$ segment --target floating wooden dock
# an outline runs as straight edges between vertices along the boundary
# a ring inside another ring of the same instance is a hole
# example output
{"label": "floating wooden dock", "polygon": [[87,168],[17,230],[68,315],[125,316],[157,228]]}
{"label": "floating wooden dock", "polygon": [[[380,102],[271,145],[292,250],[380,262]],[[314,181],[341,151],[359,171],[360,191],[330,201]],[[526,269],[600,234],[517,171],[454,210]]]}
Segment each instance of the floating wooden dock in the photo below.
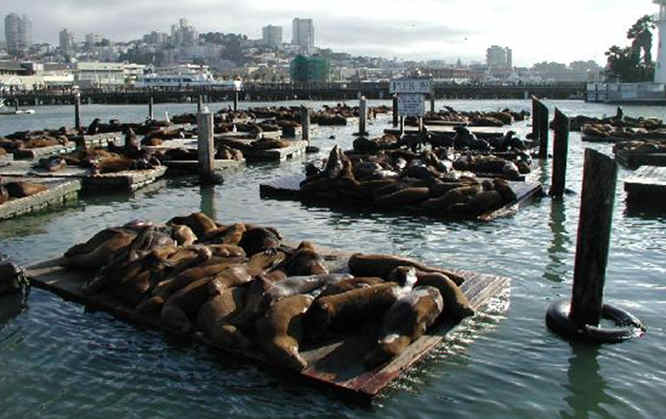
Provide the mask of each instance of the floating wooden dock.
{"label": "floating wooden dock", "polygon": [[615,153],[616,160],[624,166],[631,169],[635,169],[641,166],[659,166],[663,167],[666,166],[666,153],[653,153],[633,152],[624,150],[620,150]]}
{"label": "floating wooden dock", "polygon": [[70,141],[65,144],[35,148],[21,148],[17,149],[13,152],[14,160],[33,160],[54,155],[68,153],[74,151],[76,148],[76,144]]}
{"label": "floating wooden dock", "polygon": [[[505,134],[505,130],[503,128],[493,127],[468,127],[469,131],[477,137],[480,138],[501,137]],[[426,125],[428,132],[435,135],[446,135],[452,138],[456,133],[455,126],[445,125]],[[384,134],[400,135],[400,128],[389,128],[384,130]],[[412,127],[405,127],[404,134],[418,134],[419,132],[418,128]],[[511,129],[508,126],[506,130]]]}
{"label": "floating wooden dock", "polygon": [[14,162],[0,163],[0,176],[17,177],[21,177],[28,176],[38,178],[68,179],[72,180],[76,179],[80,180],[82,187],[84,193],[90,193],[105,192],[111,190],[119,190],[129,192],[135,191],[140,188],[155,181],[166,173],[167,167],[163,166],[148,170],[135,170],[93,175],[87,169],[69,166],[56,172],[49,172],[45,170],[32,168],[34,162],[26,161],[18,161]]}
{"label": "floating wooden dock", "polygon": [[632,176],[625,180],[624,188],[627,194],[627,203],[631,205],[639,205],[645,207],[666,208],[666,167],[643,166],[635,171]]}
{"label": "floating wooden dock", "polygon": [[49,189],[27,197],[22,198],[12,199],[0,205],[0,220],[10,219],[24,214],[36,212],[48,208],[55,208],[63,205],[78,198],[79,191],[83,188],[80,179],[50,179],[27,177],[11,178],[12,181],[27,181],[36,183],[45,184]]}
{"label": "floating wooden dock", "polygon": [[308,143],[307,141],[292,141],[292,144],[287,147],[274,149],[262,150],[243,150],[243,154],[248,161],[256,162],[265,161],[279,162],[301,156],[305,154]]}
{"label": "floating wooden dock", "polygon": [[[542,188],[540,184],[536,183],[532,183],[508,181],[508,183],[516,195],[517,200],[502,207],[496,210],[488,212],[475,218],[480,221],[491,221],[497,218],[513,215],[521,208],[522,208],[542,193]],[[300,184],[306,177],[302,174],[296,174],[279,178],[267,183],[260,184],[260,197],[265,198],[296,200],[300,201],[304,198],[308,198],[301,195]],[[345,204],[338,202],[332,202],[337,209]],[[409,207],[405,207],[404,211],[409,212],[411,211]],[[319,202],[326,203],[330,201],[323,200]],[[354,207],[354,201],[349,204]]]}
{"label": "floating wooden dock", "polygon": [[[364,357],[374,343],[369,334],[360,332],[335,338],[327,342],[301,348],[300,353],[308,362],[308,367],[299,373],[291,371],[279,370],[281,374],[287,373],[336,392],[342,396],[361,402],[368,402],[388,386],[410,367],[420,360],[445,337],[446,333],[461,324],[444,321],[435,325],[425,334],[414,342],[401,354],[389,362],[368,371],[364,366]],[[33,286],[50,291],[66,299],[82,304],[91,309],[105,311],[120,319],[151,329],[160,329],[159,315],[145,315],[128,308],[112,297],[102,294],[86,296],[80,292],[81,284],[95,272],[66,269],[58,265],[58,259],[27,267],[26,274]],[[508,292],[510,283],[508,278],[455,270],[457,274],[466,279],[461,287],[475,311],[481,309],[493,298]],[[344,253],[321,249],[331,272],[348,272],[348,260],[352,253]],[[215,348],[242,358],[254,360],[276,369],[258,350],[237,351],[221,348]],[[199,334],[193,334],[193,339],[207,345],[214,346]]]}

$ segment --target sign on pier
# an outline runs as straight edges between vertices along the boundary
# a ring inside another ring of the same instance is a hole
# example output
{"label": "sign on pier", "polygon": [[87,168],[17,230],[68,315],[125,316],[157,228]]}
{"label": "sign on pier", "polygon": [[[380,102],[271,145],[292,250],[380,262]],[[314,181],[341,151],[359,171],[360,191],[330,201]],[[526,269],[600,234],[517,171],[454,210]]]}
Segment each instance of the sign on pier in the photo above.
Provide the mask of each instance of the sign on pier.
{"label": "sign on pier", "polygon": [[422,94],[426,94],[431,92],[431,79],[398,79],[390,81],[390,93],[399,93],[397,94],[409,93],[413,94],[417,93]]}
{"label": "sign on pier", "polygon": [[400,116],[406,116],[423,117],[425,113],[424,94],[400,94],[398,97],[398,112]]}

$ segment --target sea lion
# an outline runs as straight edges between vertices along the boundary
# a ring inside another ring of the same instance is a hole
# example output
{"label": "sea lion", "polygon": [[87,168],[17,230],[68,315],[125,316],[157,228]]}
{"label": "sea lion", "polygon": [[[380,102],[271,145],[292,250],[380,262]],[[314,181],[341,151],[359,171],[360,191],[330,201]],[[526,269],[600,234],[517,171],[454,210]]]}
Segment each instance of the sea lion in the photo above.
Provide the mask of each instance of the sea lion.
{"label": "sea lion", "polygon": [[450,190],[439,198],[432,198],[422,202],[420,206],[425,209],[431,211],[444,211],[444,216],[450,207],[456,204],[465,204],[469,202],[474,195],[481,192],[482,188],[481,184],[475,184],[473,185],[457,187]]}
{"label": "sea lion", "polygon": [[243,248],[248,256],[251,256],[257,253],[273,248],[277,248],[280,244],[280,239],[269,229],[261,227],[257,227],[246,230],[244,233],[241,240],[238,245]]}
{"label": "sea lion", "polygon": [[47,170],[49,172],[56,172],[66,167],[67,165],[66,160],[59,156],[51,156],[53,157],[44,158],[40,159],[36,167]]}
{"label": "sea lion", "polygon": [[278,366],[298,371],[302,370],[307,366],[307,362],[299,353],[299,346],[304,334],[303,319],[314,299],[310,296],[304,295],[296,295],[280,299],[270,307],[263,317],[256,322],[257,340],[268,358]]}
{"label": "sea lion", "polygon": [[378,277],[351,277],[335,283],[331,283],[326,285],[319,295],[319,297],[324,297],[330,295],[340,294],[358,288],[366,288],[375,285],[384,283],[385,281]]}
{"label": "sea lion", "polygon": [[453,319],[458,320],[474,314],[474,311],[467,298],[458,285],[447,275],[436,272],[423,274],[418,277],[416,287],[425,286],[431,286],[437,288],[439,291],[444,303],[444,313]]}
{"label": "sea lion", "polygon": [[207,246],[211,251],[213,257],[223,258],[234,257],[246,257],[245,251],[239,246],[231,244],[208,244]]}
{"label": "sea lion", "polygon": [[196,212],[184,217],[174,217],[166,223],[169,225],[178,224],[188,226],[199,239],[204,239],[216,233],[220,230],[219,226],[212,219],[202,212]]}
{"label": "sea lion", "polygon": [[97,269],[108,264],[114,257],[117,253],[122,251],[128,247],[136,237],[137,233],[129,228],[116,227],[105,229],[97,233],[90,239],[84,243],[74,245],[64,253],[63,265],[71,267],[85,269]]}
{"label": "sea lion", "polygon": [[501,194],[504,203],[509,203],[513,202],[517,200],[517,196],[506,180],[499,178],[495,178],[493,181],[494,189]]}
{"label": "sea lion", "polygon": [[221,244],[238,245],[247,229],[244,223],[235,223],[225,228],[221,228],[217,230],[214,234],[212,233],[208,234],[206,240],[207,243],[214,243]]}
{"label": "sea lion", "polygon": [[245,297],[245,288],[241,287],[235,287],[226,289],[218,295],[212,297],[202,305],[197,314],[197,328],[203,332],[213,345],[223,348],[243,349],[251,346],[252,344],[233,323],[234,316],[241,310]]}
{"label": "sea lion", "polygon": [[191,228],[185,225],[174,225],[173,228],[172,236],[180,246],[190,246],[199,239],[194,233]]}
{"label": "sea lion", "polygon": [[193,326],[192,319],[196,319],[197,314],[201,306],[211,297],[208,285],[211,279],[205,278],[193,282],[173,294],[165,301],[160,314],[162,327],[168,330],[183,334],[191,332]]}
{"label": "sea lion", "polygon": [[430,194],[429,188],[425,187],[409,187],[387,195],[385,195],[375,198],[375,205],[380,208],[399,208],[405,205],[416,204],[429,198]]}
{"label": "sea lion", "polygon": [[341,331],[357,327],[366,320],[380,318],[384,313],[400,296],[400,287],[392,283],[385,283],[364,288],[360,288],[337,294],[319,298],[314,302],[308,315],[308,322],[312,337],[318,337],[330,328]]}
{"label": "sea lion", "polygon": [[330,273],[322,256],[316,252],[314,244],[308,241],[303,241],[298,246],[295,253],[284,262],[283,265],[287,276],[301,276],[312,275],[326,274]]}
{"label": "sea lion", "polygon": [[88,127],[86,131],[87,135],[93,135],[98,134],[100,130],[99,127],[101,121],[99,118],[95,118]]}
{"label": "sea lion", "polygon": [[30,182],[18,181],[20,182],[9,182],[4,185],[8,192],[11,197],[17,198],[21,198],[29,196],[48,190],[48,188],[46,185]]}
{"label": "sea lion", "polygon": [[442,312],[444,304],[438,289],[430,286],[415,287],[411,292],[399,298],[388,310],[384,316],[377,348],[366,357],[366,365],[371,368],[391,359],[403,352],[409,344],[423,335],[426,331],[436,320]]}
{"label": "sea lion", "polygon": [[367,277],[376,277],[387,278],[391,271],[399,266],[410,266],[416,268],[417,271],[432,272],[438,272],[443,274],[450,278],[457,284],[462,284],[465,279],[459,275],[447,270],[428,266],[413,260],[396,256],[377,254],[364,254],[358,253],[351,256],[348,263],[351,272],[354,276]]}

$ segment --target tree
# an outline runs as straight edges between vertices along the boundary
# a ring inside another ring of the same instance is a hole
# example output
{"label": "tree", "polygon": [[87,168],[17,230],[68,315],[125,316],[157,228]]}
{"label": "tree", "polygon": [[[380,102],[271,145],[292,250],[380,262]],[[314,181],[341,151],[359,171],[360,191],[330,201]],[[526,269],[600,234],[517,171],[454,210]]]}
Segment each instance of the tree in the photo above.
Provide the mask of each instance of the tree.
{"label": "tree", "polygon": [[651,57],[652,39],[652,31],[655,27],[653,19],[650,15],[645,15],[639,19],[627,32],[627,38],[632,40],[632,45],[624,48],[614,45],[604,54],[607,56],[607,77],[620,79],[618,80],[622,82],[640,82],[653,80],[654,74],[654,64]]}
{"label": "tree", "polygon": [[290,65],[290,72],[292,81],[297,82],[328,81],[330,70],[330,65],[327,59],[318,56],[306,57],[302,55],[298,55],[292,61]]}

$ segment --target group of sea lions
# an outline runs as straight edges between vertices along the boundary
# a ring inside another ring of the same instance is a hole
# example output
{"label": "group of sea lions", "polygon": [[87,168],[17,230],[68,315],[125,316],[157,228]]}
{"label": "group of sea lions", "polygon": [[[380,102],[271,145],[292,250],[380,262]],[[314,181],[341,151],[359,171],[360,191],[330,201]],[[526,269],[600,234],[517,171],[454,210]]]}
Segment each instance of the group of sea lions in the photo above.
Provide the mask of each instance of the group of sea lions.
{"label": "group of sea lions", "polygon": [[[471,173],[452,170],[451,162],[441,158],[434,152],[428,149],[417,154],[407,150],[384,150],[376,154],[363,154],[345,153],[336,145],[331,151],[324,167],[319,168],[311,164],[306,168],[306,179],[300,183],[300,195],[302,200],[322,200],[348,203],[385,210],[407,210],[413,213],[441,217],[475,217],[503,206],[517,199],[508,182],[500,178],[479,180]],[[499,167],[498,162],[504,167],[504,161],[490,160],[482,164]],[[517,173],[518,169],[514,165],[511,170]]]}
{"label": "group of sea lions", "polygon": [[302,345],[314,345],[335,336],[358,332],[360,326],[376,324],[376,346],[364,356],[369,369],[398,355],[434,323],[444,318],[456,321],[474,313],[459,286],[465,280],[453,272],[427,266],[412,260],[393,256],[354,254],[348,261],[349,274],[330,273],[326,261],[311,242],[302,242],[297,248],[285,245],[279,232],[272,228],[240,223],[222,225],[200,212],[173,218],[163,225],[136,221],[102,230],[84,243],[75,245],[64,254],[62,264],[70,268],[91,270],[91,278],[81,285],[84,295],[100,295],[116,299],[139,315],[156,317],[163,329],[180,334],[196,333],[215,346],[234,351],[259,350],[275,365],[295,370],[306,368],[309,364],[301,354]]}
{"label": "group of sea lions", "polygon": [[[496,112],[462,111],[458,111],[447,105],[445,109],[435,112],[427,112],[424,117],[425,120],[434,121],[459,122],[469,126],[487,126],[500,127],[506,125],[510,125],[516,121],[521,121],[530,116],[529,112],[523,111],[517,112],[506,109]],[[404,124],[411,125],[416,125],[416,121],[412,120],[406,120]]]}
{"label": "group of sea lions", "polygon": [[666,139],[664,140],[637,140],[623,141],[616,143],[613,147],[613,152],[616,153],[620,151],[630,152],[635,153],[666,153]]}
{"label": "group of sea lions", "polygon": [[13,199],[24,198],[48,190],[47,186],[43,184],[26,181],[12,181],[8,182],[4,179],[0,178],[0,205],[8,201],[13,198]]}

